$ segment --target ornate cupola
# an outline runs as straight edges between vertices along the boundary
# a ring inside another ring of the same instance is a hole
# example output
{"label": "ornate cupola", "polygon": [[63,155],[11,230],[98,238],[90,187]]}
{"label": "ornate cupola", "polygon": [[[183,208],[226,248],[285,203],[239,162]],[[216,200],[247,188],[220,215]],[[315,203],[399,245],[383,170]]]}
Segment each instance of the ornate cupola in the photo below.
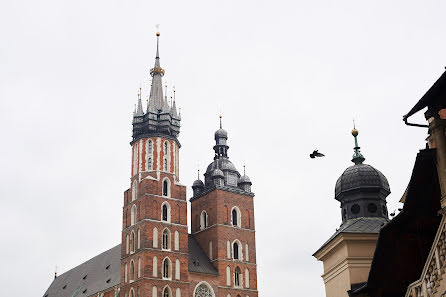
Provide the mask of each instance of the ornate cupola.
{"label": "ornate cupola", "polygon": [[143,112],[141,100],[141,93],[139,91],[137,107],[134,113],[133,120],[133,142],[140,138],[150,136],[159,136],[176,139],[176,141],[180,131],[180,127],[181,115],[177,113],[175,98],[175,90],[172,104],[170,106],[167,99],[167,94],[163,95],[163,91],[162,78],[166,71],[160,66],[159,47],[159,39],[160,33],[157,31],[157,45],[155,62],[154,67],[149,71],[152,78],[152,82],[147,107],[146,113]]}
{"label": "ornate cupola", "polygon": [[241,176],[231,161],[230,161],[227,153],[229,148],[227,144],[228,135],[227,131],[222,128],[221,117],[220,115],[220,128],[215,132],[214,136],[216,143],[213,148],[215,153],[214,161],[208,165],[205,175],[205,187],[207,188],[215,186],[223,186],[237,188],[238,186],[238,182]]}
{"label": "ornate cupola", "polygon": [[387,219],[388,215],[386,204],[386,197],[390,194],[390,190],[388,182],[385,176],[378,170],[368,164],[364,164],[365,158],[361,153],[357,138],[358,134],[358,130],[354,128],[352,131],[355,141],[354,153],[351,161],[355,164],[347,168],[337,180],[335,190],[335,199],[341,202],[342,216],[343,224],[351,219],[362,217],[381,217]]}

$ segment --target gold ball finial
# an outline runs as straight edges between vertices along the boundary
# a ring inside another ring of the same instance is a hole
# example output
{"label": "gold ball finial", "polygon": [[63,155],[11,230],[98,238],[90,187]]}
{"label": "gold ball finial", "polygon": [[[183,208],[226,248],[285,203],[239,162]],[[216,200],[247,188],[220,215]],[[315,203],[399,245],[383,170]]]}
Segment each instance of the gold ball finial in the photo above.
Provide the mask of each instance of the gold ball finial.
{"label": "gold ball finial", "polygon": [[357,129],[355,127],[351,132],[354,137],[356,137],[359,133]]}
{"label": "gold ball finial", "polygon": [[156,36],[160,36],[160,32],[156,32]]}

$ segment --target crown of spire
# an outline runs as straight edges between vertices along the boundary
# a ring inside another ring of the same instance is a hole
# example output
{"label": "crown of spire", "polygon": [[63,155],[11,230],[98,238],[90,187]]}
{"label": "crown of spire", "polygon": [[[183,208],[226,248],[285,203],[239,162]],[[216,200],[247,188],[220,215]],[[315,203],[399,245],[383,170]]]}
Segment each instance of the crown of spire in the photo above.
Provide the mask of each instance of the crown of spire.
{"label": "crown of spire", "polygon": [[354,153],[351,161],[357,165],[360,164],[362,164],[365,159],[361,153],[360,150],[360,146],[359,148],[357,137],[359,133],[359,131],[355,128],[355,124],[354,127],[351,133],[354,137],[355,141]]}
{"label": "crown of spire", "polygon": [[141,90],[142,90],[141,86],[140,86],[138,94],[138,99],[137,108],[135,114],[135,116],[142,116],[144,115],[141,99]]}

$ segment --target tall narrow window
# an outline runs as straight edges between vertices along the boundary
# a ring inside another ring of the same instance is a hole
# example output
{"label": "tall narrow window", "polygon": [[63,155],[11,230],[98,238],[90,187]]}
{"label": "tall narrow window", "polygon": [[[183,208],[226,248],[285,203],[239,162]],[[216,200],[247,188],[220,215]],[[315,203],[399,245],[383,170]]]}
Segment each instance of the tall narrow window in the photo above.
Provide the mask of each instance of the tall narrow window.
{"label": "tall narrow window", "polygon": [[124,270],[125,268],[124,275],[124,281],[127,282],[127,263],[125,263],[125,265]]}
{"label": "tall narrow window", "polygon": [[157,277],[157,267],[158,269],[157,264],[157,258],[155,255],[153,258],[153,277]]}
{"label": "tall narrow window", "polygon": [[179,232],[177,231],[175,231],[174,236],[174,248],[177,252],[179,249]]}
{"label": "tall narrow window", "polygon": [[200,225],[200,229],[202,230],[208,227],[208,216],[206,212],[206,211],[203,210],[201,214]]}
{"label": "tall narrow window", "polygon": [[176,259],[175,266],[175,277],[178,281],[180,278],[180,263],[179,259]]}
{"label": "tall narrow window", "polygon": [[164,297],[171,297],[169,287],[166,286],[164,289],[163,296]]}
{"label": "tall narrow window", "polygon": [[167,180],[164,180],[163,183],[163,196],[168,196],[169,192],[168,189],[169,191],[169,185]]}
{"label": "tall narrow window", "polygon": [[148,170],[152,170],[152,158],[148,158]]}
{"label": "tall narrow window", "polygon": [[127,233],[126,238],[126,254],[130,253],[129,252],[129,246],[130,248],[129,240],[129,236]]}
{"label": "tall narrow window", "polygon": [[236,209],[233,209],[232,212],[232,220],[233,226],[237,226],[238,224],[237,212]]}
{"label": "tall narrow window", "polygon": [[246,288],[249,288],[250,287],[249,272],[248,268],[246,268],[245,271],[245,284]]}
{"label": "tall narrow window", "polygon": [[164,165],[163,170],[165,171],[169,170],[167,168],[167,159],[164,159]]}
{"label": "tall narrow window", "polygon": [[168,145],[167,141],[165,142],[164,143],[164,154],[167,154],[168,150]]}
{"label": "tall narrow window", "polygon": [[136,200],[137,198],[137,180],[134,180],[132,184],[132,201]]}
{"label": "tall narrow window", "polygon": [[139,256],[138,259],[138,269],[137,276],[138,278],[141,277],[141,260]]}
{"label": "tall narrow window", "polygon": [[135,265],[133,259],[130,263],[130,265],[129,278],[131,283],[134,279],[135,273],[134,275],[135,269]]}
{"label": "tall narrow window", "polygon": [[130,253],[134,253],[135,251],[135,245],[136,247],[135,243],[136,239],[135,241],[135,232],[133,231],[131,231],[130,240]]}
{"label": "tall narrow window", "polygon": [[164,229],[162,236],[162,249],[166,250],[170,250],[170,233],[168,229]]}
{"label": "tall narrow window", "polygon": [[140,229],[138,229],[137,232],[137,247],[139,250],[140,246],[140,239],[141,241],[140,236]]}
{"label": "tall narrow window", "polygon": [[170,259],[166,257],[163,261],[163,269],[162,274],[163,278],[171,278],[171,264]]}
{"label": "tall narrow window", "polygon": [[239,243],[235,242],[233,244],[233,258],[237,260],[239,259],[239,249],[238,244]]}
{"label": "tall narrow window", "polygon": [[158,229],[155,227],[153,230],[153,247],[156,248],[158,247]]}
{"label": "tall narrow window", "polygon": [[148,153],[151,154],[153,150],[153,144],[151,140],[149,140],[148,143]]}
{"label": "tall narrow window", "polygon": [[166,204],[164,204],[162,210],[162,219],[163,221],[167,221],[168,219],[168,208]]}
{"label": "tall narrow window", "polygon": [[231,284],[231,273],[230,268],[228,265],[226,268],[226,282],[227,286],[230,286]]}
{"label": "tall narrow window", "polygon": [[137,219],[137,208],[135,204],[134,204],[131,209],[131,225],[134,225],[136,223]]}
{"label": "tall narrow window", "polygon": [[241,274],[239,266],[238,268],[237,266],[235,270],[234,281],[234,285],[238,287],[240,286],[240,274]]}

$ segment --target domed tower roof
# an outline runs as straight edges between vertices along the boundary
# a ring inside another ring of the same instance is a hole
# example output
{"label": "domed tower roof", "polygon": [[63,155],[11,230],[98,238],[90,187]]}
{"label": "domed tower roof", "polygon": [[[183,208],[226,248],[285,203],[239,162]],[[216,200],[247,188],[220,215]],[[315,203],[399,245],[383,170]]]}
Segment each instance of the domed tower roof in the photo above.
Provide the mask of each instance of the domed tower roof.
{"label": "domed tower roof", "polygon": [[369,217],[375,217],[387,219],[388,215],[386,204],[386,198],[390,193],[390,189],[389,184],[386,178],[381,172],[370,165],[364,164],[365,158],[361,153],[357,138],[359,131],[353,128],[352,133],[355,139],[355,146],[352,161],[354,165],[346,168],[337,181],[335,188],[335,199],[341,202],[342,216],[343,224],[351,219]]}

